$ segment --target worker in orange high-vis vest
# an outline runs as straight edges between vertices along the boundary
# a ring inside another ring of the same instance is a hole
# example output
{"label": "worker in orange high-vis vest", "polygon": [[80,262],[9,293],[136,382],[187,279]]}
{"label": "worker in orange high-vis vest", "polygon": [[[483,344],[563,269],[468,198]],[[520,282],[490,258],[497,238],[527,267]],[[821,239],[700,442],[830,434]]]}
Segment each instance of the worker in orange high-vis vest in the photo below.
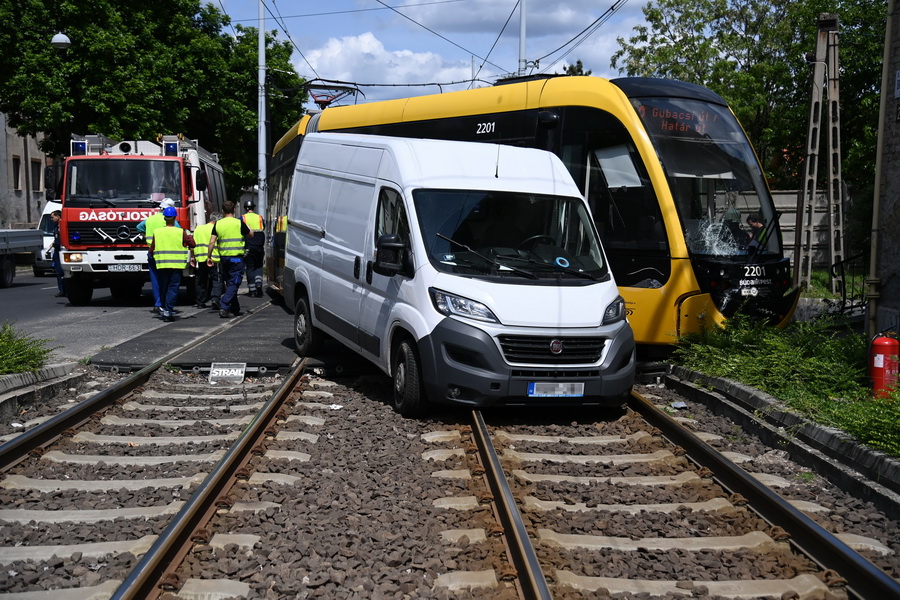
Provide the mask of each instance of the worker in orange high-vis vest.
{"label": "worker in orange high-vis vest", "polygon": [[160,313],[164,321],[174,321],[175,305],[180,285],[182,272],[188,264],[196,264],[188,249],[194,246],[193,238],[183,229],[176,227],[177,210],[173,207],[166,207],[162,212],[164,219],[164,226],[155,228],[150,245],[150,250],[156,265],[160,294],[160,298],[162,302]]}
{"label": "worker in orange high-vis vest", "polygon": [[254,212],[256,206],[253,201],[246,201],[245,210],[241,219],[254,234],[250,237],[245,238],[245,255],[248,289],[248,297],[263,297],[263,281],[262,277],[265,254],[265,229],[263,217]]}

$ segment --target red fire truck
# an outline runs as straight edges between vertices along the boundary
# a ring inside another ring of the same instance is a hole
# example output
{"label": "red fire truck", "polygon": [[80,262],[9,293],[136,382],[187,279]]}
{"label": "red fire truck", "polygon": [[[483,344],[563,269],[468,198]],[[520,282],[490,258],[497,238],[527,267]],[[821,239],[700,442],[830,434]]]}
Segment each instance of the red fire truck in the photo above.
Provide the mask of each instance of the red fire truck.
{"label": "red fire truck", "polygon": [[[161,135],[155,140],[114,141],[101,135],[73,136],[61,176],[48,185],[50,198],[62,200],[62,219],[60,225],[62,267],[65,273],[67,298],[74,305],[84,305],[90,302],[95,288],[109,288],[115,299],[132,299],[138,297],[149,276],[147,243],[136,225],[158,210],[162,199],[171,198],[178,212],[178,221],[182,228],[192,231],[206,222],[211,213],[220,210],[225,198],[224,178],[217,155],[203,150],[195,140],[188,140],[179,135]],[[190,277],[185,279],[189,288],[194,279]]]}

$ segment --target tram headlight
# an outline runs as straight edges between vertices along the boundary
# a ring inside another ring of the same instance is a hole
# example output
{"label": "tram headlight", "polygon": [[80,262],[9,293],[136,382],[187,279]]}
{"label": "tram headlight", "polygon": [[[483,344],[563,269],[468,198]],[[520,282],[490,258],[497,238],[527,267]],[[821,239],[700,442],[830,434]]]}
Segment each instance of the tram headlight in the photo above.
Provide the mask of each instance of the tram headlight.
{"label": "tram headlight", "polygon": [[463,297],[451,294],[432,288],[431,287],[430,292],[433,303],[437,311],[446,316],[456,316],[473,319],[486,322],[499,323],[499,321],[490,309],[482,303]]}
{"label": "tram headlight", "polygon": [[615,323],[624,319],[626,314],[624,299],[619,295],[615,300],[606,307],[602,323],[604,325]]}

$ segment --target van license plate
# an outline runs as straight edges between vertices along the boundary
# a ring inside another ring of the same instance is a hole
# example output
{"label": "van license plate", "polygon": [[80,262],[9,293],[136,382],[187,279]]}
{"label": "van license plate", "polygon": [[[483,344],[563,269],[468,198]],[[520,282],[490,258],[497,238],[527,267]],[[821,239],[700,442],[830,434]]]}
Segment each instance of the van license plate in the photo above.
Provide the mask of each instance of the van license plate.
{"label": "van license plate", "polygon": [[580,382],[552,383],[548,382],[530,382],[528,385],[528,397],[580,397],[584,395],[584,383]]}
{"label": "van license plate", "polygon": [[141,269],[141,265],[137,264],[112,264],[108,266],[108,270],[114,272],[139,272]]}

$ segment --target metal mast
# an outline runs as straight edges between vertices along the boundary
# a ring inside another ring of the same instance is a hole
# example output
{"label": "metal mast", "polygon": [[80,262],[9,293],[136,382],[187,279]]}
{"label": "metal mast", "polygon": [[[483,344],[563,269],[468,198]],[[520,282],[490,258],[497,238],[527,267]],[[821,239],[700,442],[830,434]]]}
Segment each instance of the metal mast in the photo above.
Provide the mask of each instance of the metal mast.
{"label": "metal mast", "polygon": [[258,179],[257,210],[259,215],[266,219],[267,197],[266,193],[267,181],[266,154],[266,67],[265,32],[264,0],[259,0],[258,5],[258,106]]}
{"label": "metal mast", "polygon": [[[828,177],[826,188],[829,223],[829,240],[830,264],[834,265],[843,259],[843,184],[841,172],[841,159],[839,91],[838,33],[839,25],[837,14],[821,14],[817,20],[818,32],[815,54],[806,58],[814,67],[807,141],[806,171],[801,195],[798,199],[794,263],[794,279],[797,284],[807,288],[811,284],[813,229],[816,200],[821,126],[824,113],[828,113],[827,153]],[[831,278],[832,292],[839,293],[839,279]],[[823,91],[826,99],[823,105]]]}

